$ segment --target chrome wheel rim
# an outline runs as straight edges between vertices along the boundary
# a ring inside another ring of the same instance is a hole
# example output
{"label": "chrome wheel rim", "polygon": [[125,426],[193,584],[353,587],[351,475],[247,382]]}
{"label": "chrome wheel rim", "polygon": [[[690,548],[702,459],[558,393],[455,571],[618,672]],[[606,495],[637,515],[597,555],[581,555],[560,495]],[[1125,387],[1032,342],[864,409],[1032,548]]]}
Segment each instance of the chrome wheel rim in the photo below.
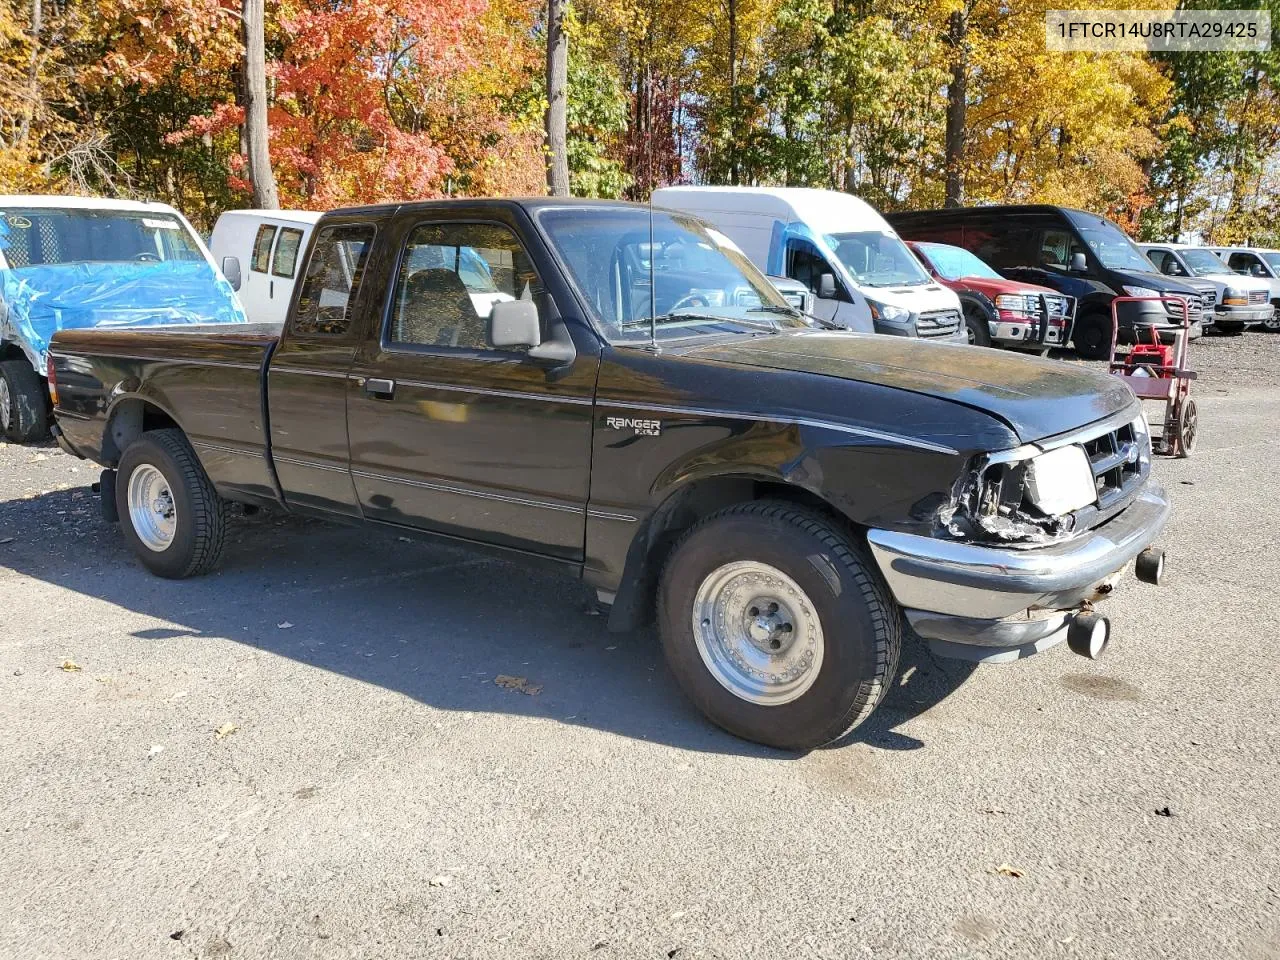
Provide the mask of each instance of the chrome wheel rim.
{"label": "chrome wheel rim", "polygon": [[10,420],[12,408],[12,401],[8,381],[0,376],[0,428],[8,429],[10,425]]}
{"label": "chrome wheel rim", "polygon": [[809,690],[821,670],[825,646],[821,623],[811,600],[793,579],[773,566],[755,561],[734,561],[712,571],[700,585],[694,598],[692,624],[696,645],[705,666],[720,685],[739,698],[754,703],[772,706],[793,702]]}
{"label": "chrome wheel rim", "polygon": [[162,552],[172,544],[176,532],[177,514],[176,504],[168,483],[158,468],[148,464],[141,464],[130,475],[128,487],[128,507],[131,524],[140,541],[149,549],[155,552]]}

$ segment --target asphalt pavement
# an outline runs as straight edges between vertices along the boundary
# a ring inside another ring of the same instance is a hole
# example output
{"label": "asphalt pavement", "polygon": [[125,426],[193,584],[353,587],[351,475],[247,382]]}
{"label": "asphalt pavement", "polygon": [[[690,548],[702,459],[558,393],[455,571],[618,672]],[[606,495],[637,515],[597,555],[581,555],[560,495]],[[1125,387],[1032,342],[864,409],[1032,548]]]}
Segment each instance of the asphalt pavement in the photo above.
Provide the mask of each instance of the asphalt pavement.
{"label": "asphalt pavement", "polygon": [[1164,587],[1125,580],[1106,606],[1116,629],[1111,651],[1096,664],[1059,649],[1017,664],[971,668],[910,647],[890,698],[847,746],[798,756],[748,744],[712,728],[681,698],[651,633],[611,635],[580,584],[459,550],[269,514],[235,520],[218,573],[174,583],[148,576],[98,513],[95,467],[48,447],[0,446],[0,950],[2,958],[629,958],[1267,958],[1280,956],[1280,616],[1279,612],[1280,337],[1254,333],[1194,344],[1202,440],[1194,459],[1158,461],[1154,472],[1175,500]]}

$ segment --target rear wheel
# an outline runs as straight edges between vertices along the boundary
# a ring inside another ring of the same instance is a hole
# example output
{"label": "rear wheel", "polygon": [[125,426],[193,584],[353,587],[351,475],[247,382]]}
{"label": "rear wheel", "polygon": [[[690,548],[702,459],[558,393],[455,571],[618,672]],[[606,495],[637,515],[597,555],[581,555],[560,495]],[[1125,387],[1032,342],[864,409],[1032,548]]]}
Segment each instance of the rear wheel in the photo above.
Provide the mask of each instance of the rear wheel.
{"label": "rear wheel", "polygon": [[48,425],[49,411],[48,396],[43,380],[24,358],[0,362],[0,428],[5,438],[17,443],[36,442],[47,438],[49,434]]}
{"label": "rear wheel", "polygon": [[162,577],[177,579],[205,573],[215,565],[221,553],[225,534],[226,502],[219,497],[182,432],[173,428],[146,432],[128,446],[119,464],[115,487],[116,505],[125,539],[146,568]]}
{"label": "rear wheel", "polygon": [[659,622],[666,659],[685,693],[710,720],[739,737],[785,749],[811,749],[839,738],[865,720],[881,701],[896,671],[901,643],[900,611],[868,561],[843,531],[821,514],[783,502],[758,501],[731,506],[696,525],[678,544],[664,570],[659,598]]}
{"label": "rear wheel", "polygon": [[970,345],[987,347],[991,346],[990,332],[988,322],[984,314],[978,308],[970,306],[965,309],[964,316],[967,338]]}
{"label": "rear wheel", "polygon": [[1099,312],[1089,312],[1077,319],[1073,335],[1073,345],[1081,358],[1093,360],[1108,359],[1110,354],[1112,326],[1110,316]]}

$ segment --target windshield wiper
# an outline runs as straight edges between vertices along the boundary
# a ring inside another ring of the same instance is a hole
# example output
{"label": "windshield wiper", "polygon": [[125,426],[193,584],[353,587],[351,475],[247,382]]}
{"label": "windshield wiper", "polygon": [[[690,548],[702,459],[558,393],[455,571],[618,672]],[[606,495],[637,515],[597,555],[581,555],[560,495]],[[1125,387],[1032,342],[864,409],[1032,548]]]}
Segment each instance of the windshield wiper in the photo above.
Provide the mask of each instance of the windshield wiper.
{"label": "windshield wiper", "polygon": [[770,313],[799,318],[804,316],[803,312],[794,307],[777,305],[763,305],[749,308],[745,311],[745,313]]}
{"label": "windshield wiper", "polygon": [[[778,324],[774,321],[753,320],[741,317],[730,317],[708,314],[681,312],[658,315],[651,320],[654,325],[658,325],[685,320],[693,320],[708,321],[720,324],[739,324],[772,331],[778,331]],[[648,327],[651,322],[650,318],[638,318],[621,323],[623,329]]]}

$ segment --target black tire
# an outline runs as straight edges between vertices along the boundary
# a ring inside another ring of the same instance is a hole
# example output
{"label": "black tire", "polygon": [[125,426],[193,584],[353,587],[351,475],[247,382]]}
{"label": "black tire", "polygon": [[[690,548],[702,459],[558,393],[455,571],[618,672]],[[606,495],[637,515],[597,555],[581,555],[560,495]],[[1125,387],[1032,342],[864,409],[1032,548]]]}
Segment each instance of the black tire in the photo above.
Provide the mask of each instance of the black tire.
{"label": "black tire", "polygon": [[977,307],[970,306],[965,309],[964,317],[969,343],[974,346],[991,347],[990,333],[987,318]]}
{"label": "black tire", "polygon": [[1195,451],[1199,435],[1198,410],[1194,400],[1188,398],[1183,402],[1180,416],[1177,422],[1177,440],[1176,455],[1181,458],[1190,457]]}
{"label": "black tire", "polygon": [[1261,324],[1261,328],[1266,331],[1273,333],[1280,332],[1280,300],[1274,300],[1270,302],[1274,308],[1273,316]]}
{"label": "black tire", "polygon": [[[183,433],[176,429],[162,429],[144,433],[126,448],[118,467],[115,493],[121,528],[131,549],[151,572],[165,578],[179,579],[206,573],[217,563],[224,545],[227,503],[217,493]],[[129,503],[130,482],[135,471],[144,466],[157,468],[168,485],[176,517],[172,540],[162,551],[146,546],[135,527]]]}
{"label": "black tire", "polygon": [[1096,311],[1084,314],[1077,319],[1073,332],[1072,341],[1078,355],[1083,359],[1096,360],[1108,359],[1110,354],[1112,323],[1109,315]]}
{"label": "black tire", "polygon": [[[49,402],[48,393],[43,380],[24,358],[0,362],[0,373],[8,398],[7,404],[0,404],[0,414],[3,418],[0,428],[5,438],[16,443],[38,442],[49,437]],[[8,410],[6,417],[3,408],[7,406]]]}
{"label": "black tire", "polygon": [[[741,738],[784,749],[808,750],[837,740],[864,721],[881,702],[896,672],[901,648],[901,612],[866,556],[831,520],[812,510],[779,501],[754,501],[731,506],[701,521],[683,536],[665,566],[659,591],[658,620],[666,660],[685,694],[713,722]],[[770,565],[788,576],[805,594],[823,630],[823,657],[810,687],[790,702],[766,706],[740,697],[714,676],[700,653],[693,620],[696,595],[704,580],[725,565],[744,559]]]}

